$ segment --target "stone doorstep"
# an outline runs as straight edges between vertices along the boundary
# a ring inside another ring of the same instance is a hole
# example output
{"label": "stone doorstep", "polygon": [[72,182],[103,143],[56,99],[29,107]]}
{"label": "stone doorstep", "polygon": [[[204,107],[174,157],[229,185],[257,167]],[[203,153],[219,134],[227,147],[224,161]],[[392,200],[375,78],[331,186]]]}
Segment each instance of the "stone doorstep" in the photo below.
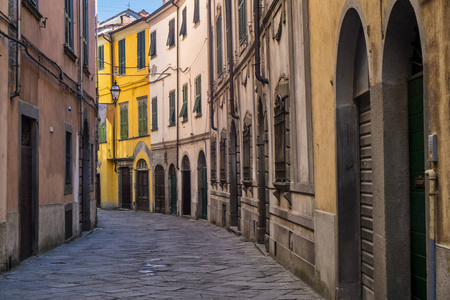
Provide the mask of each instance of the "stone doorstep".
{"label": "stone doorstep", "polygon": [[241,236],[241,231],[239,231],[237,226],[231,226],[227,227],[227,230],[232,233],[233,233],[237,236]]}

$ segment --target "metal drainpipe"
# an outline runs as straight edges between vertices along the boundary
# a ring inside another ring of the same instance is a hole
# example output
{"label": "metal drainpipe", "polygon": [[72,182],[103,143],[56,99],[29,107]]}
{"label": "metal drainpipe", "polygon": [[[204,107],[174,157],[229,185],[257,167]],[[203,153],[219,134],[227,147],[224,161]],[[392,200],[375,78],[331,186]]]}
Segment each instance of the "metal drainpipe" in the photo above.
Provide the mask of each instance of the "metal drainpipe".
{"label": "metal drainpipe", "polygon": [[[21,45],[17,43],[16,44],[16,84],[15,91],[10,95],[10,99],[20,96],[21,89],[20,82],[20,70],[21,60],[20,49]],[[16,35],[17,40],[21,40],[21,24],[20,26],[21,20],[21,2],[22,1],[18,0],[16,2],[16,17],[17,19],[16,24],[17,28]]]}
{"label": "metal drainpipe", "polygon": [[177,78],[176,99],[176,111],[175,118],[176,116],[177,136],[176,149],[177,153],[176,158],[177,156],[177,170],[180,170],[179,163],[179,118],[178,114],[179,102],[179,37],[178,33],[179,15],[179,8],[180,7],[175,4],[175,0],[171,0],[171,4],[177,8],[176,24],[174,33],[177,38],[176,48],[177,50],[176,66],[177,72]]}
{"label": "metal drainpipe", "polygon": [[231,9],[231,0],[227,1],[227,6],[226,10],[227,12],[226,16],[227,34],[227,52],[229,67],[229,75],[230,95],[231,115],[233,119],[239,119],[239,116],[236,116],[234,106],[235,106],[234,91],[234,66],[233,53],[232,55],[233,49],[233,37],[232,32]]}
{"label": "metal drainpipe", "polygon": [[213,108],[214,103],[213,98],[214,94],[213,89],[213,81],[214,73],[213,75],[214,70],[213,65],[213,38],[212,40],[213,34],[211,16],[211,1],[208,1],[208,19],[207,26],[209,30],[209,82],[210,100],[211,98],[210,107],[210,127],[213,131],[217,131],[217,127],[214,126],[214,106]]}
{"label": "metal drainpipe", "polygon": [[436,235],[437,199],[437,190],[436,188],[437,176],[436,172],[432,169],[425,171],[425,175],[429,177],[429,188],[430,210],[429,240],[430,266],[430,300],[436,300],[436,255],[435,251],[436,241]]}
{"label": "metal drainpipe", "polygon": [[260,82],[265,85],[269,83],[269,80],[266,78],[261,76],[261,72],[260,67],[261,63],[260,52],[261,45],[260,40],[260,24],[259,26],[260,15],[259,0],[254,0],[254,5],[253,10],[254,8],[254,15],[253,13],[254,18],[255,36],[255,73],[256,79]]}
{"label": "metal drainpipe", "polygon": [[[80,117],[80,130],[79,135],[82,136],[83,128],[84,130],[83,117],[83,82],[82,84],[83,78],[83,51],[82,53],[83,45],[83,35],[82,37],[83,24],[81,20],[82,4],[82,0],[80,0],[79,3],[79,12],[78,16],[79,30],[79,58],[78,62],[79,66],[79,74],[78,82],[79,100],[80,104],[79,109],[80,109],[79,113]],[[85,159],[84,156],[83,159]]]}

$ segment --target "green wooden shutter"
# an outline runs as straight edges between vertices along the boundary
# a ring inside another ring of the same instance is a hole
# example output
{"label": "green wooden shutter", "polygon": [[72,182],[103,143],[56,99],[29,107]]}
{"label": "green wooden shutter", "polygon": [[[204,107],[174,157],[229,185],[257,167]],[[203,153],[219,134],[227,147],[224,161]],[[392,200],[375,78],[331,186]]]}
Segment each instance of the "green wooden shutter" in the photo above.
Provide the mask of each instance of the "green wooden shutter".
{"label": "green wooden shutter", "polygon": [[185,37],[187,33],[187,23],[186,25],[187,19],[187,8],[185,7],[182,11],[182,25],[180,29],[180,34],[178,35]]}
{"label": "green wooden shutter", "polygon": [[194,12],[193,21],[195,24],[199,22],[200,20],[199,2],[199,1],[200,0],[195,0],[194,3]]}
{"label": "green wooden shutter", "polygon": [[119,75],[121,75],[126,74],[126,70],[125,51],[125,39],[123,39],[119,41]]}
{"label": "green wooden shutter", "polygon": [[169,115],[169,123],[170,125],[174,125],[175,123],[175,92],[173,91],[171,91],[169,95],[169,104],[170,108]]}
{"label": "green wooden shutter", "polygon": [[220,13],[216,23],[216,42],[217,50],[216,48],[217,54],[216,52],[217,58],[217,74],[220,75],[222,74],[223,66],[223,62],[222,43],[222,14]]}
{"label": "green wooden shutter", "polygon": [[157,43],[156,45],[156,31],[153,31],[151,34],[151,39],[150,52],[150,56],[152,57],[156,55],[157,54],[156,47]]}
{"label": "green wooden shutter", "polygon": [[245,39],[247,35],[246,26],[247,21],[246,18],[246,1],[244,0],[240,0],[239,3],[238,13],[239,23],[239,40],[241,41]]}
{"label": "green wooden shutter", "polygon": [[198,76],[195,80],[196,95],[196,99],[193,111],[194,112],[198,113],[196,114],[201,114],[201,76]]}
{"label": "green wooden shutter", "polygon": [[137,55],[138,69],[143,69],[145,66],[145,31],[142,31],[137,34],[138,45],[137,46]]}
{"label": "green wooden shutter", "polygon": [[154,97],[152,100],[152,130],[157,130],[158,126],[157,125],[157,97]]}
{"label": "green wooden shutter", "polygon": [[99,70],[103,70],[104,68],[104,45],[98,47],[98,68]]}

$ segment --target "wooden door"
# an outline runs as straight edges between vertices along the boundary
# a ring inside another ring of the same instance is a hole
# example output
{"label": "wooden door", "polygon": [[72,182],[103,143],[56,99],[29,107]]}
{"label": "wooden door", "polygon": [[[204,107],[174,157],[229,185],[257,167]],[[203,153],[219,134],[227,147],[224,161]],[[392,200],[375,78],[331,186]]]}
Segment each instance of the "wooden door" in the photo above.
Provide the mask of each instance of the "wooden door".
{"label": "wooden door", "polygon": [[131,198],[130,193],[131,195],[130,173],[130,169],[127,167],[121,169],[122,173],[122,187],[121,185],[122,191],[122,208],[132,209],[131,208]]}
{"label": "wooden door", "polygon": [[164,170],[161,166],[157,166],[155,170],[155,211],[158,213],[165,213],[165,185],[164,174]]}
{"label": "wooden door", "polygon": [[24,260],[32,255],[32,233],[33,229],[32,214],[32,201],[33,197],[32,184],[32,149],[31,144],[26,144],[21,146],[21,179],[20,190],[21,194],[20,203],[20,261]]}
{"label": "wooden door", "polygon": [[427,299],[427,268],[426,245],[425,187],[424,185],[416,184],[416,182],[423,182],[425,176],[424,135],[423,102],[423,76],[408,82],[408,105],[409,127],[410,186],[410,226],[411,248],[411,275],[412,299]]}
{"label": "wooden door", "polygon": [[201,217],[202,219],[207,220],[208,199],[207,194],[207,168],[203,168],[199,171],[201,171],[201,184],[200,182],[202,206]]}
{"label": "wooden door", "polygon": [[182,214],[185,215],[191,215],[191,172],[189,171],[182,171]]}
{"label": "wooden door", "polygon": [[96,205],[99,209],[101,206],[101,193],[100,178],[100,174],[98,174],[96,175],[95,190],[97,204]]}
{"label": "wooden door", "polygon": [[148,174],[148,170],[144,171],[138,171],[137,174],[137,190],[138,210],[145,211],[149,211],[149,195]]}
{"label": "wooden door", "polygon": [[177,179],[175,174],[174,174],[172,175],[171,176],[171,214],[173,215],[177,215]]}

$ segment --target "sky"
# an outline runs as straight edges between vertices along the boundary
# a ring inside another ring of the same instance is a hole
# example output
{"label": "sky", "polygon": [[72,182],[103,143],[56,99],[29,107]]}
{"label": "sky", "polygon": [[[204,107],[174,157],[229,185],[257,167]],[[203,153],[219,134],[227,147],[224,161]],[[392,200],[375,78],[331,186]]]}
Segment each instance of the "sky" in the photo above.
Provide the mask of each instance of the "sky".
{"label": "sky", "polygon": [[97,4],[98,20],[101,22],[129,8],[128,6],[129,4],[131,9],[137,12],[141,11],[143,9],[150,13],[154,11],[162,5],[162,0],[97,0]]}

